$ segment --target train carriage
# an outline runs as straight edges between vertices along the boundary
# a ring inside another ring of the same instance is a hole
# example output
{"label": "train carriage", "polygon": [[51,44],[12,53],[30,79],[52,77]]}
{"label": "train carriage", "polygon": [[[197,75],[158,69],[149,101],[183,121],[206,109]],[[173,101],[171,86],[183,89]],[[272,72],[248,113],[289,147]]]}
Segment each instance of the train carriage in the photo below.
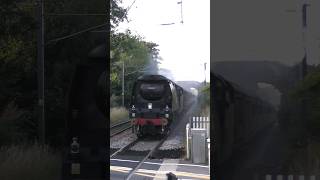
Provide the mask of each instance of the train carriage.
{"label": "train carriage", "polygon": [[214,142],[215,140],[214,160],[216,165],[218,166],[230,159],[234,152],[246,143],[250,141],[256,134],[269,125],[275,122],[276,116],[276,110],[268,103],[256,97],[248,95],[245,91],[235,84],[228,81],[221,76],[214,74],[212,75],[213,83],[213,104],[212,108],[213,116]]}

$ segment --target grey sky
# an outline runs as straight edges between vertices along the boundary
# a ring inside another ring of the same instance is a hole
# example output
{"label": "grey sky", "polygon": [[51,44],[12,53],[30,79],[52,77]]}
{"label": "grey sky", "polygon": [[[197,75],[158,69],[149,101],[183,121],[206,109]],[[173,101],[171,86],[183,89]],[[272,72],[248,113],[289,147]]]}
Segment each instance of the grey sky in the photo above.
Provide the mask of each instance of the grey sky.
{"label": "grey sky", "polygon": [[[213,0],[211,7],[212,20],[211,41],[211,55],[214,61],[243,60],[271,60],[280,61],[288,64],[292,64],[302,60],[304,53],[302,44],[301,25],[302,21],[301,8],[301,1],[297,0]],[[319,0],[308,1],[311,5],[308,9],[308,28],[307,32],[308,52],[308,63],[312,64],[320,62],[320,54],[319,49],[320,39],[320,18],[320,4]],[[298,12],[286,12],[286,10],[295,10]]]}

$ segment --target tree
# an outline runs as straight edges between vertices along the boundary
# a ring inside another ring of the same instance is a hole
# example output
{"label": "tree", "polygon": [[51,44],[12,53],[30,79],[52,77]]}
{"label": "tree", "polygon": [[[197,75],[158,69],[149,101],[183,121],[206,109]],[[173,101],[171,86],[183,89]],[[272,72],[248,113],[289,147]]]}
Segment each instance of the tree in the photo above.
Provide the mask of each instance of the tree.
{"label": "tree", "polygon": [[[141,75],[151,69],[157,70],[157,59],[159,59],[157,44],[149,42],[144,41],[141,37],[137,35],[133,35],[128,29],[125,33],[115,33],[111,34],[111,40],[110,44],[111,50],[111,61],[110,59],[111,67],[110,77],[111,85],[111,96],[113,95],[117,97],[121,96],[122,88],[121,79],[122,81],[122,63],[126,64],[125,65],[125,102],[129,102],[134,81]],[[112,102],[111,104],[121,104],[121,98],[113,98],[117,100],[117,103]]]}
{"label": "tree", "polygon": [[[320,67],[317,67],[314,71],[309,73],[305,78],[305,79],[298,84],[297,87],[290,92],[290,100],[296,103],[297,104],[301,104],[305,110],[304,114],[303,112],[303,117],[302,117],[298,115],[296,116],[301,118],[300,119],[296,119],[296,122],[299,123],[302,121],[306,122],[306,125],[307,131],[316,136],[320,136],[320,114],[319,110],[320,106]],[[298,125],[300,124],[296,124],[294,125]]]}
{"label": "tree", "polygon": [[127,18],[126,13],[127,15],[127,10],[120,6],[119,4],[123,3],[122,2],[121,0],[110,0],[110,12],[111,28],[113,34],[114,29],[118,26],[120,22],[122,22]]}
{"label": "tree", "polygon": [[[30,135],[30,139],[34,139],[37,131],[37,68],[36,59],[37,55],[36,44],[36,20],[35,13],[36,11],[35,0],[20,1],[16,0],[10,1],[6,0],[0,2],[0,14],[2,18],[0,20],[0,77],[1,81],[0,92],[0,110],[4,111],[10,104],[14,104],[17,112],[24,112],[24,116],[13,116],[16,128]],[[65,119],[66,97],[75,65],[87,60],[87,53],[96,45],[98,41],[105,41],[105,34],[100,37],[91,32],[45,45],[45,74],[46,118],[48,129],[49,143],[56,141],[56,143],[61,140],[54,139],[58,133],[59,129],[63,128]],[[105,2],[98,0],[87,1],[85,0],[58,0],[45,2],[45,42],[47,43],[52,39],[68,35],[90,27],[106,23],[105,16],[74,16],[60,15],[64,13],[77,13],[81,14],[94,13],[105,13]]]}

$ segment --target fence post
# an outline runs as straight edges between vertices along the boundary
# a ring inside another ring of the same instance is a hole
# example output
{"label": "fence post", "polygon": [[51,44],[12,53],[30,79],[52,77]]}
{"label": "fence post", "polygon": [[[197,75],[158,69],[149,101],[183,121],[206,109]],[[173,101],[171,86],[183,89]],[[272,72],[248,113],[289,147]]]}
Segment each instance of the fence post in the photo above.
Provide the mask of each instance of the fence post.
{"label": "fence post", "polygon": [[196,128],[199,128],[199,117],[197,115],[196,120]]}
{"label": "fence post", "polygon": [[208,117],[206,117],[207,129],[207,137],[210,137],[210,118]]}
{"label": "fence post", "polygon": [[195,121],[196,121],[194,116],[193,118],[192,116],[192,127],[190,128],[195,128]]}
{"label": "fence post", "polygon": [[187,159],[191,158],[190,157],[190,153],[189,138],[190,134],[189,133],[190,125],[191,124],[187,123],[186,128],[186,145],[187,155]]}
{"label": "fence post", "polygon": [[208,164],[210,170],[210,138],[207,139],[208,147]]}

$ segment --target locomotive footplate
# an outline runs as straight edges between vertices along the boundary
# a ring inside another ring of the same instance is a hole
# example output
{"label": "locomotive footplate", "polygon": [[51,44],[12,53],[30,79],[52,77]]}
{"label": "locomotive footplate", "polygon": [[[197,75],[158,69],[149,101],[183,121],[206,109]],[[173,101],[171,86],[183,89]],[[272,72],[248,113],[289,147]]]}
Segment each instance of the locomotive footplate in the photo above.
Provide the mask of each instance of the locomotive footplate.
{"label": "locomotive footplate", "polygon": [[137,118],[133,120],[133,124],[136,125],[146,126],[147,125],[158,126],[167,125],[168,121],[167,119],[163,118],[151,118],[153,119],[149,118],[151,119],[147,118]]}

